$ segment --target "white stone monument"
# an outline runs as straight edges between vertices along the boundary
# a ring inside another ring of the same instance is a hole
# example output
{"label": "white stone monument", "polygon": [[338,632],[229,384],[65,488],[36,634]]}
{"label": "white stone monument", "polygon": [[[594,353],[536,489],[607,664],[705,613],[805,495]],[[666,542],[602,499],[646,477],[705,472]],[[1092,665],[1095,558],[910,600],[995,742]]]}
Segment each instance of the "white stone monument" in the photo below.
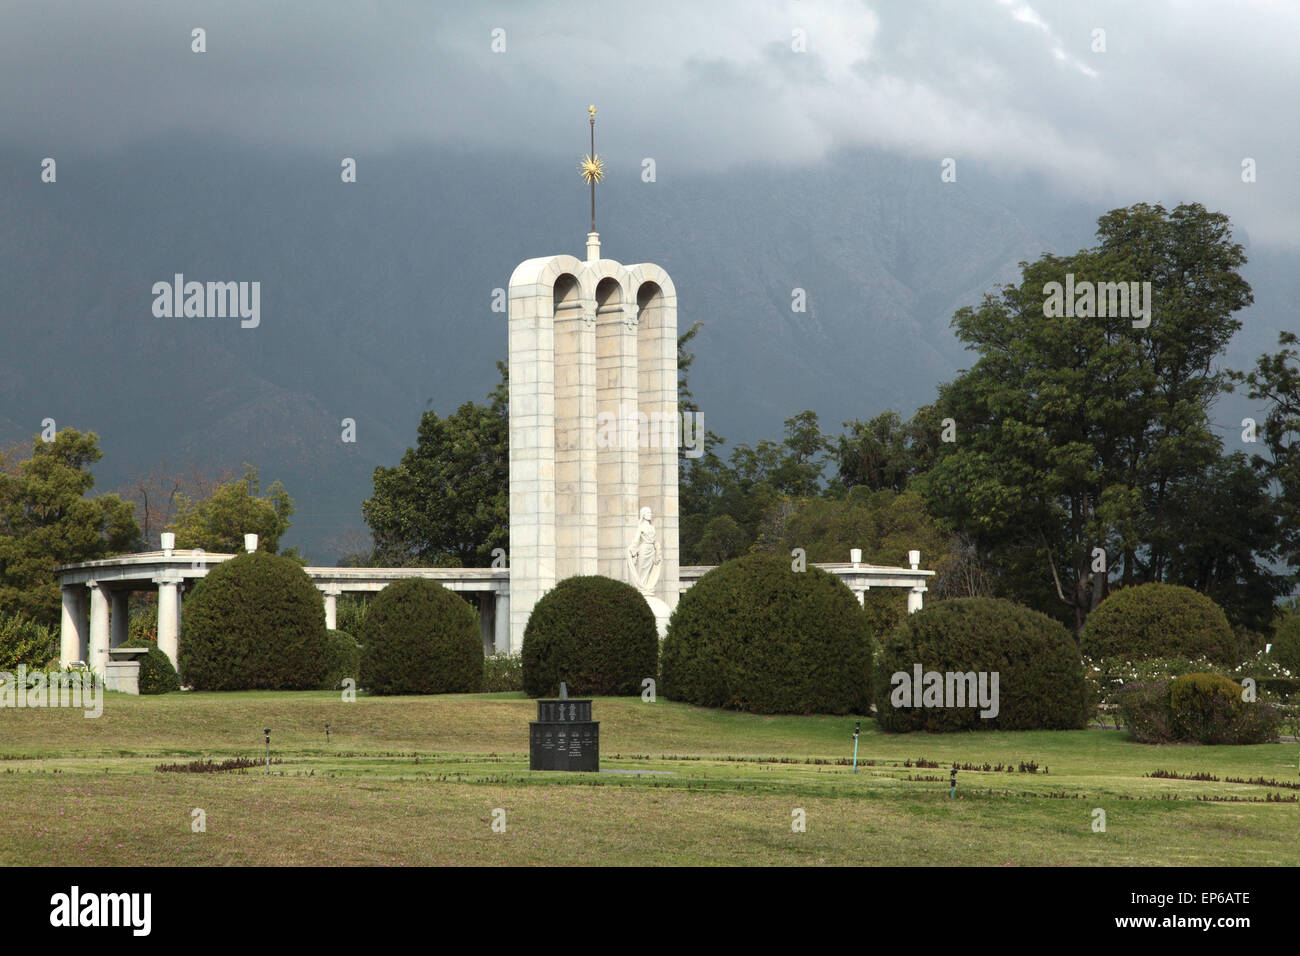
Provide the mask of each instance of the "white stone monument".
{"label": "white stone monument", "polygon": [[529,616],[538,599],[562,579],[577,575],[601,575],[634,584],[654,611],[661,637],[679,594],[678,501],[677,316],[675,290],[666,272],[653,264],[626,265],[602,257],[595,222],[595,187],[603,177],[603,164],[594,147],[595,106],[589,107],[592,147],[579,169],[591,189],[591,228],[586,239],[586,261],[564,254],[526,260],[511,275],[508,293],[510,576],[510,650],[519,651]]}
{"label": "white stone monument", "polygon": [[643,592],[663,629],[679,594],[678,492],[677,326],[675,289],[667,273],[655,264],[626,265],[601,257],[598,234],[588,235],[586,262],[565,254],[528,260],[517,266],[510,280],[508,297],[510,418],[510,650],[519,651],[527,621],[535,602],[559,581],[571,576],[597,574],[629,582]]}

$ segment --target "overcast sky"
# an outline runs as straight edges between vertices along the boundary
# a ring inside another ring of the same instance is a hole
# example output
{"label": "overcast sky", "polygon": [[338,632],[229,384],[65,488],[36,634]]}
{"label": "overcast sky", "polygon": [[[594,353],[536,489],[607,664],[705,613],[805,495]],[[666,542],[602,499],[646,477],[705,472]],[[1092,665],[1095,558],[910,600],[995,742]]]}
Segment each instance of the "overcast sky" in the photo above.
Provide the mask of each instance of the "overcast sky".
{"label": "overcast sky", "polygon": [[[1293,0],[1048,2],[1044,0],[757,0],[469,3],[249,0],[124,2],[0,2],[0,125],[7,145],[45,156],[122,147],[138,139],[197,129],[253,148],[318,150],[332,158],[415,144],[509,151],[522,161],[575,161],[586,148],[586,104],[598,105],[597,145],[616,175],[638,176],[642,157],[654,157],[660,179],[679,171],[730,170],[753,162],[815,168],[828,151],[864,146],[897,150],[938,168],[944,156],[981,165],[1046,174],[1064,193],[1116,203],[1193,198],[1227,212],[1253,242],[1300,249],[1300,55],[1300,4]],[[206,29],[207,53],[190,52],[192,28]],[[1256,159],[1258,183],[1242,184],[1241,161]],[[505,52],[491,49],[497,28],[504,30]],[[1104,30],[1105,52],[1093,52],[1096,29]]]}

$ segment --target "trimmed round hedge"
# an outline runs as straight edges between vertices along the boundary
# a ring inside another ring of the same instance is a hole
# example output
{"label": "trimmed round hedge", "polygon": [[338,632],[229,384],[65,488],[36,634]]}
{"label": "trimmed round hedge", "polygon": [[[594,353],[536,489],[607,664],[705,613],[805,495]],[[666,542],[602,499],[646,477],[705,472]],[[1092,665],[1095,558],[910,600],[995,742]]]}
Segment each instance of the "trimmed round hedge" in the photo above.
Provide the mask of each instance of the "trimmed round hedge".
{"label": "trimmed round hedge", "polygon": [[1169,683],[1169,726],[1175,739],[1210,744],[1252,744],[1273,742],[1277,735],[1279,720],[1273,708],[1261,702],[1243,700],[1243,686],[1222,675],[1198,673],[1177,677]]}
{"label": "trimmed round hedge", "polygon": [[639,696],[643,679],[657,677],[659,642],[654,614],[638,590],[625,582],[602,576],[574,576],[560,582],[536,603],[528,620],[521,649],[524,691],[531,697],[558,695],[560,681],[564,681],[570,694],[585,696]]}
{"label": "trimmed round hedge", "polygon": [[1124,588],[1114,592],[1089,614],[1080,637],[1080,649],[1086,657],[1137,660],[1161,657],[1205,658],[1223,664],[1238,663],[1237,641],[1223,610],[1210,598],[1187,587],[1153,582]]}
{"label": "trimmed round hedge", "polygon": [[[1089,711],[1089,699],[1079,652],[1068,630],[1057,620],[1004,599],[963,598],[937,602],[908,616],[887,638],[876,664],[875,700],[879,727],[888,732],[981,730],[1076,729],[1084,727]],[[977,689],[981,672],[992,712],[992,674],[998,674],[996,715],[981,718],[982,707],[970,699],[969,682],[954,678],[948,693],[948,675],[975,673]],[[925,697],[926,675],[932,671],[942,675],[941,698]],[[922,687],[913,687],[917,663],[922,666]]]}
{"label": "trimmed round hedge", "polygon": [[468,603],[454,592],[431,580],[414,578],[388,584],[374,599],[366,616],[362,634],[360,682],[367,690],[380,695],[408,694],[475,693],[481,690],[484,672],[484,653],[478,618]]}
{"label": "trimmed round hedge", "polygon": [[1120,719],[1133,738],[1140,743],[1163,744],[1177,742],[1216,745],[1245,745],[1275,742],[1281,723],[1281,714],[1264,701],[1243,701],[1243,686],[1224,676],[1206,673],[1191,673],[1169,680],[1127,685],[1117,693]]}
{"label": "trimmed round hedge", "polygon": [[1290,672],[1293,677],[1300,677],[1300,614],[1291,614],[1279,625],[1272,640],[1269,656]]}
{"label": "trimmed round hedge", "polygon": [[168,656],[153,642],[143,638],[136,638],[124,642],[123,647],[143,647],[148,649],[147,653],[136,658],[139,664],[138,688],[141,695],[163,694],[180,690],[180,679]]}
{"label": "trimmed round hedge", "polygon": [[180,673],[184,683],[198,690],[277,689],[317,689],[325,676],[325,616],[322,596],[302,567],[291,558],[260,551],[242,554],[214,566],[183,604],[184,621],[179,650]]}
{"label": "trimmed round hedge", "polygon": [[708,572],[681,597],[669,623],[661,654],[661,693],[672,700],[759,713],[827,714],[866,713],[870,704],[872,637],[868,621],[851,590],[834,576],[814,566],[796,573],[784,556],[752,555],[730,560]]}
{"label": "trimmed round hedge", "polygon": [[326,675],[322,682],[320,689],[327,690],[337,690],[341,688],[343,680],[350,678],[359,683],[361,648],[350,634],[341,630],[326,630],[324,652]]}

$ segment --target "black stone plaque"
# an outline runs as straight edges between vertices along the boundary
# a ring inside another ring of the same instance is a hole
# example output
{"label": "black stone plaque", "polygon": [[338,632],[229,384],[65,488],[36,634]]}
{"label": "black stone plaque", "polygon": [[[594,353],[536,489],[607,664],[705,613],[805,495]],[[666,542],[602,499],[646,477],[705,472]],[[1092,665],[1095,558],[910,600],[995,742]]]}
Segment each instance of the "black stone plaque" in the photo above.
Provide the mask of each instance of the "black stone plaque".
{"label": "black stone plaque", "polygon": [[530,769],[558,771],[599,771],[599,722],[591,721],[591,700],[538,700],[538,721],[530,722]]}

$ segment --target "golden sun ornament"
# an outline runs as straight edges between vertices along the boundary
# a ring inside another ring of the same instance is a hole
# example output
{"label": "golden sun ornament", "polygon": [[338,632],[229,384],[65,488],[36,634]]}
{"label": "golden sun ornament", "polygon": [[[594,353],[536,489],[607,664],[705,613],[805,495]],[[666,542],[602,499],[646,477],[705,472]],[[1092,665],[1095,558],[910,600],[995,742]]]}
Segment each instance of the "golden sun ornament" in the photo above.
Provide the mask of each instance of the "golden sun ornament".
{"label": "golden sun ornament", "polygon": [[578,168],[584,181],[590,186],[602,182],[604,171],[603,160],[597,155],[586,155]]}

